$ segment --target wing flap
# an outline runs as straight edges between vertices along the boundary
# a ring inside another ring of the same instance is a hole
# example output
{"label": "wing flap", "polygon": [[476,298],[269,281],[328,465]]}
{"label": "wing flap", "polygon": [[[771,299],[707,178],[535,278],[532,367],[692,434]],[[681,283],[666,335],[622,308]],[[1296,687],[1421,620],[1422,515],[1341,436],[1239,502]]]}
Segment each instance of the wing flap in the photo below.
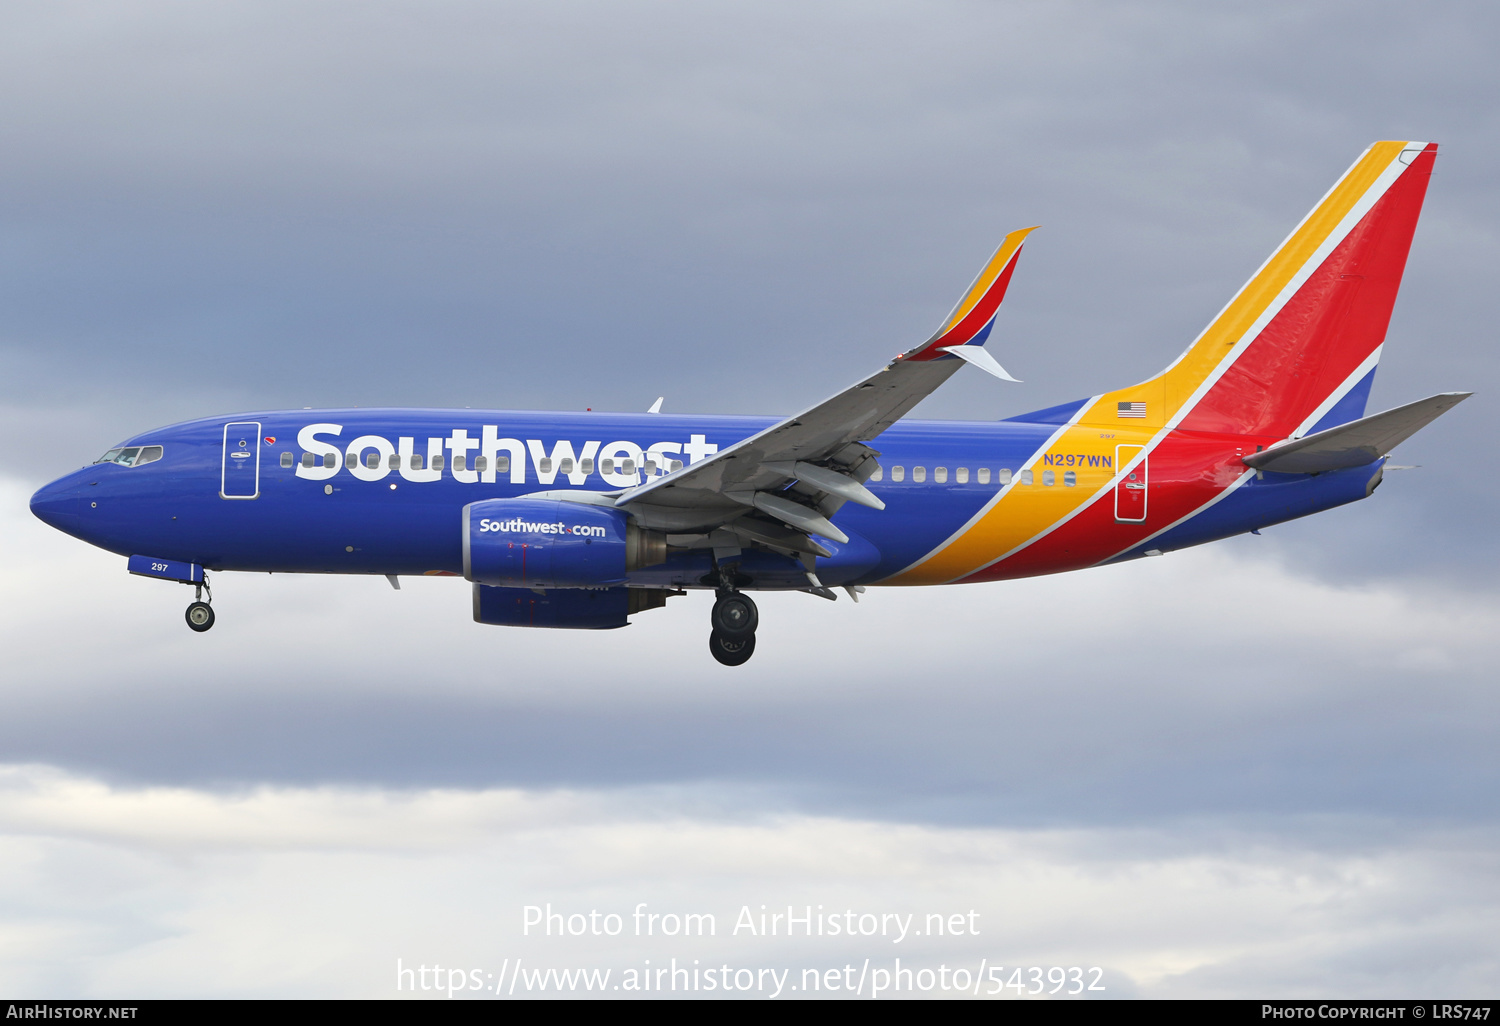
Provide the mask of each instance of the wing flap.
{"label": "wing flap", "polygon": [[1386,455],[1397,445],[1473,394],[1458,392],[1440,394],[1298,439],[1243,457],[1244,464],[1259,470],[1283,473],[1317,473],[1368,464]]}
{"label": "wing flap", "polygon": [[[639,511],[648,506],[701,510],[704,525],[744,510],[758,492],[779,491],[795,480],[802,493],[825,494],[811,512],[821,518],[832,515],[847,498],[868,502],[869,495],[860,485],[873,472],[875,451],[862,444],[876,438],[969,362],[1013,381],[994,361],[955,350],[961,346],[973,348],[985,341],[1009,283],[1024,240],[1033,228],[1011,231],[933,337],[842,392],[698,462],[624,492],[616,503]],[[853,479],[854,487],[818,487],[820,469],[826,486],[830,474]],[[797,463],[810,469],[805,478],[790,471]],[[786,510],[771,514],[785,521]],[[687,524],[680,516],[673,523]]]}

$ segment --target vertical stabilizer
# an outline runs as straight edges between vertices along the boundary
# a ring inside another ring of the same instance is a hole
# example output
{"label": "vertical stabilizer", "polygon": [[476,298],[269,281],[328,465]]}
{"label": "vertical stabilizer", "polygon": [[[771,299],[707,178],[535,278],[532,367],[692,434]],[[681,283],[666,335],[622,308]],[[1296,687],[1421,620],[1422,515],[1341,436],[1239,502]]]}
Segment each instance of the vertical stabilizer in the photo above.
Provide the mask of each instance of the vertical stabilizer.
{"label": "vertical stabilizer", "polygon": [[1095,399],[1080,421],[1093,424],[1110,423],[1280,437],[1359,418],[1385,335],[1438,147],[1435,143],[1388,141],[1371,145],[1174,364],[1154,379]]}

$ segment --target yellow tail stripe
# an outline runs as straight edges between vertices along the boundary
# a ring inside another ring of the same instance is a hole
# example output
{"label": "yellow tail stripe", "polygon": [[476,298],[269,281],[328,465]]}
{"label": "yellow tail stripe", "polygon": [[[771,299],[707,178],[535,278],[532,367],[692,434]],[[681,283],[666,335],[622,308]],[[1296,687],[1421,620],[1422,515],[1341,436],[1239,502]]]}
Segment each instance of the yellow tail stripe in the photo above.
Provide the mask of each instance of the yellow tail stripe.
{"label": "yellow tail stripe", "polygon": [[[1049,488],[1042,484],[1044,456],[1113,456],[1118,444],[1149,445],[1172,422],[1200,388],[1226,360],[1239,351],[1238,344],[1410,144],[1399,140],[1373,144],[1178,360],[1162,374],[1139,385],[1103,394],[1085,408],[1073,425],[1060,432],[1027,465],[1035,467],[1036,482],[1029,486],[1013,485],[1001,493],[977,520],[911,567],[883,583],[901,585],[941,584],[965,577],[1011,553],[1064,522],[1107,487],[1122,468],[1076,468],[1077,486],[1061,487],[1062,469],[1057,469],[1058,484]],[[1115,415],[1119,401],[1145,402],[1146,418],[1122,421]]]}

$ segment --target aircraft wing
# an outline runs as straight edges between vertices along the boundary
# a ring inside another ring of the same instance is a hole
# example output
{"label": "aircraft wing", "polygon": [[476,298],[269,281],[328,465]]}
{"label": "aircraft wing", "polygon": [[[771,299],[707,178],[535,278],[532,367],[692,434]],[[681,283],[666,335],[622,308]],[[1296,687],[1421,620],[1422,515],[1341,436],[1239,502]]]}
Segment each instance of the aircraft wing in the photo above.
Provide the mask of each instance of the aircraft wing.
{"label": "aircraft wing", "polygon": [[983,349],[1029,228],[1010,233],[941,327],[929,340],[896,358],[889,365],[833,397],[698,462],[624,492],[616,501],[646,522],[677,530],[709,530],[757,510],[771,521],[752,515],[745,525],[748,533],[769,528],[785,548],[806,551],[805,543],[791,544],[806,533],[844,542],[849,539],[827,519],[847,500],[883,509],[883,504],[862,484],[876,470],[878,452],[866,445],[930,394],[967,361],[1013,381]]}
{"label": "aircraft wing", "polygon": [[1394,447],[1470,396],[1471,392],[1440,394],[1371,416],[1280,444],[1263,451],[1244,456],[1243,463],[1256,469],[1282,473],[1314,473],[1365,465],[1388,454]]}

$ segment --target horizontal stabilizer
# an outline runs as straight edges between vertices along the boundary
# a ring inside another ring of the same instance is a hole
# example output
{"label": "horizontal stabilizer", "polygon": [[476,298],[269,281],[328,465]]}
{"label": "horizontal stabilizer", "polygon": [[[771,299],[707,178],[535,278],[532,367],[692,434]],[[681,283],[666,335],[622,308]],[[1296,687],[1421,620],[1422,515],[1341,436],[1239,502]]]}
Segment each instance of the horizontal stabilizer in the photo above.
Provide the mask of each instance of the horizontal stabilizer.
{"label": "horizontal stabilizer", "polygon": [[1470,396],[1467,392],[1440,394],[1384,412],[1278,445],[1266,450],[1242,457],[1245,464],[1258,470],[1282,473],[1315,473],[1366,465],[1386,455],[1397,445]]}

